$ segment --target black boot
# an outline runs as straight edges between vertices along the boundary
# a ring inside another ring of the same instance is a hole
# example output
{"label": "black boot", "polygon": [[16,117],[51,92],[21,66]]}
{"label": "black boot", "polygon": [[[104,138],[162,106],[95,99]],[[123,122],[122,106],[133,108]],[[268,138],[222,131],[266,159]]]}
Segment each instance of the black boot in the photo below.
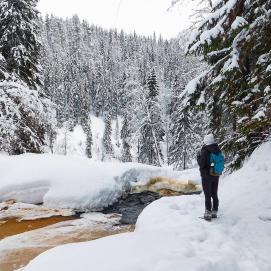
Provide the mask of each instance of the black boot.
{"label": "black boot", "polygon": [[204,219],[208,221],[211,221],[212,219],[212,212],[208,210],[206,210],[204,214]]}
{"label": "black boot", "polygon": [[217,211],[213,210],[212,210],[211,214],[212,218],[216,219],[217,217]]}

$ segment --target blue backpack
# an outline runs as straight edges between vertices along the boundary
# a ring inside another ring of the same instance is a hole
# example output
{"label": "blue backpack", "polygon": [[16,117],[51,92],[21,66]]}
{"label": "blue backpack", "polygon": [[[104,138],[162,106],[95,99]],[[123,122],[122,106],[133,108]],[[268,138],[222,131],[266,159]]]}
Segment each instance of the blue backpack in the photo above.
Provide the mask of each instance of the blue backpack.
{"label": "blue backpack", "polygon": [[224,170],[224,157],[222,153],[223,152],[220,152],[216,154],[214,153],[210,153],[210,175],[214,176],[218,176],[222,175],[222,174]]}

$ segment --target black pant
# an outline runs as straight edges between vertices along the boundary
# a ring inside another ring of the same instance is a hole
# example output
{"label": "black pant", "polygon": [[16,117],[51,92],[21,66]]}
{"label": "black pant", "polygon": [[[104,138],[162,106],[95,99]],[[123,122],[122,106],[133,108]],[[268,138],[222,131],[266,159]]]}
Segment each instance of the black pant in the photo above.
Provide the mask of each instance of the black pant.
{"label": "black pant", "polygon": [[217,193],[218,189],[219,178],[217,177],[210,176],[206,177],[203,177],[202,180],[202,185],[205,197],[205,206],[206,210],[211,211],[213,208],[213,210],[218,211],[219,201]]}

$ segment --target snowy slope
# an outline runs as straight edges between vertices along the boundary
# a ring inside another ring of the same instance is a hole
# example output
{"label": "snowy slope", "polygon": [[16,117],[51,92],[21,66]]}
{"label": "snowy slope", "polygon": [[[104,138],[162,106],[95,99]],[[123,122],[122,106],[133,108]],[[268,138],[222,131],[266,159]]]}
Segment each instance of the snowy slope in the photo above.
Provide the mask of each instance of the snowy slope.
{"label": "snowy slope", "polygon": [[92,116],[91,119],[91,128],[93,141],[92,150],[93,159],[96,160],[101,161],[102,159],[102,149],[103,151],[102,144],[102,140],[104,132],[105,126],[104,120],[100,118]]}
{"label": "snowy slope", "polygon": [[[57,130],[57,136],[54,145],[54,154],[64,155],[65,153],[69,155],[82,156],[86,156],[86,135],[80,125],[78,125],[72,130],[74,131],[69,131],[65,126]],[[101,161],[103,156],[103,151],[102,142],[105,126],[103,118],[91,115],[91,127],[93,144],[92,145],[92,159],[95,161]],[[115,118],[112,122],[112,132],[111,139],[115,158],[118,159],[121,157],[121,144],[120,133],[122,126],[122,118],[118,116],[117,121]]]}
{"label": "snowy slope", "polygon": [[67,155],[85,156],[86,144],[86,135],[80,125],[76,125],[71,133],[67,128],[63,127],[59,129],[58,128],[56,139],[54,143],[54,153],[62,155],[69,154]]}
{"label": "snowy slope", "polygon": [[203,196],[192,196],[186,197],[164,198],[148,206],[139,217],[135,232],[118,235],[90,242],[60,246],[45,253],[34,259],[23,271],[72,271],[76,270],[81,271],[91,270],[96,271],[178,271],[182,270],[195,271],[271,271],[271,199],[270,195],[271,189],[271,142],[268,142],[255,151],[251,158],[242,169],[227,177],[222,180],[220,189],[221,205],[221,216],[217,221],[207,222],[198,218],[203,213]]}
{"label": "snowy slope", "polygon": [[17,156],[8,156],[0,155],[0,202],[5,200],[14,199],[21,202],[28,203],[39,203],[44,202],[45,207],[56,208],[67,208],[83,210],[97,210],[109,205],[116,201],[130,185],[133,182],[139,182],[144,183],[148,182],[150,178],[159,177],[157,176],[176,179],[182,181],[192,180],[196,181],[200,179],[198,172],[192,175],[185,173],[173,171],[168,168],[158,168],[135,163],[97,162],[91,160],[83,157],[73,156],[64,156],[48,154],[40,155],[28,154]]}

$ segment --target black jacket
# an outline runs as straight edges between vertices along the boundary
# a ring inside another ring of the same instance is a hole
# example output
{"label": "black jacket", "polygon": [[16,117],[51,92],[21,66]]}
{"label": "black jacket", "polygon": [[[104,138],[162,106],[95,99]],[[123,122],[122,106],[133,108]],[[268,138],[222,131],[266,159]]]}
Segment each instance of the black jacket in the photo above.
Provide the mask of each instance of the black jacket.
{"label": "black jacket", "polygon": [[221,151],[218,145],[215,143],[216,144],[208,145],[209,146],[204,145],[201,150],[198,154],[197,159],[198,164],[200,168],[201,177],[206,178],[214,177],[210,175],[210,153],[214,153],[216,154],[220,152],[222,152]]}

